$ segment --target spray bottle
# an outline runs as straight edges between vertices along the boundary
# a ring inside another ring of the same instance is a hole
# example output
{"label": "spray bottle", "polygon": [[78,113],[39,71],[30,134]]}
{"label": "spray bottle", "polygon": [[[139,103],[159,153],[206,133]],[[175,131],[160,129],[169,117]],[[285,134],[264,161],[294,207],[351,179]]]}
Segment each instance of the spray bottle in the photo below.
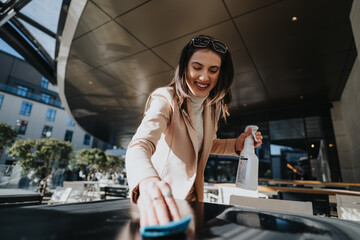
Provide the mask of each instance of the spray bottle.
{"label": "spray bottle", "polygon": [[256,135],[255,134],[259,127],[254,125],[250,125],[245,128],[246,133],[250,127],[252,130],[251,135],[245,138],[244,147],[240,154],[237,174],[236,179],[236,186],[244,189],[257,191],[258,186],[258,169],[259,163],[258,158],[255,153],[254,146],[254,140],[257,141]]}

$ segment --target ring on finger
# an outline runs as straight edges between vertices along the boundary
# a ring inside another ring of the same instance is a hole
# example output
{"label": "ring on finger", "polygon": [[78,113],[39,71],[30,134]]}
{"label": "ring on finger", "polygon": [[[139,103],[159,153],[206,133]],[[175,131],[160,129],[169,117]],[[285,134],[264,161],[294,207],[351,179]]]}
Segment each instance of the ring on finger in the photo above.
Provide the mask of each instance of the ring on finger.
{"label": "ring on finger", "polygon": [[173,197],[172,193],[170,192],[169,191],[166,195],[166,197],[171,198]]}

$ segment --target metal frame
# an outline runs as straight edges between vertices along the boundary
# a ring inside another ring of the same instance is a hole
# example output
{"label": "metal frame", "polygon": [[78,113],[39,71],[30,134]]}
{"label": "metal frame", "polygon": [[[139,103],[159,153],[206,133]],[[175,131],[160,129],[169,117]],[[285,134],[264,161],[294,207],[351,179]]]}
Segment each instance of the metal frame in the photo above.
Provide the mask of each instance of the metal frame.
{"label": "metal frame", "polygon": [[[20,10],[32,0],[9,0],[4,3],[0,2],[0,37],[5,41],[20,54],[45,77],[53,84],[57,85],[56,72],[56,65],[59,48],[59,36],[61,36],[64,26],[67,14],[67,10],[70,4],[71,0],[63,0],[62,7],[61,6],[57,34],[27,16],[21,13]],[[39,42],[20,21],[20,19],[28,23],[56,40],[55,47],[55,57],[53,59]]]}

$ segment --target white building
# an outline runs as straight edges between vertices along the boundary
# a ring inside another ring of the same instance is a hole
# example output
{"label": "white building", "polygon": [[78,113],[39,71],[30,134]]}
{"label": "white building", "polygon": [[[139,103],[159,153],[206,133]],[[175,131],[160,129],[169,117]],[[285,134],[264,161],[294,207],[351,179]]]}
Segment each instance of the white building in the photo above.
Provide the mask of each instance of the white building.
{"label": "white building", "polygon": [[[107,144],[94,138],[88,134],[77,124],[71,119],[61,103],[57,92],[57,87],[53,86],[28,63],[21,59],[0,51],[0,64],[1,68],[0,75],[0,122],[9,124],[18,131],[18,138],[30,138],[37,139],[47,137],[70,141],[76,150],[93,147],[104,149],[112,147]],[[8,164],[12,162],[4,153],[3,155],[0,164]]]}

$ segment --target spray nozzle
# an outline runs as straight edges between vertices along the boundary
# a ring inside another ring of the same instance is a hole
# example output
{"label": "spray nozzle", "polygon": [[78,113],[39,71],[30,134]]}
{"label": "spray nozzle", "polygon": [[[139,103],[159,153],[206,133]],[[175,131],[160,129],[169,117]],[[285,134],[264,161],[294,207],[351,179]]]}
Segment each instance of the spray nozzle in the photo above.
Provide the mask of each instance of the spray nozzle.
{"label": "spray nozzle", "polygon": [[258,126],[254,125],[249,125],[245,128],[245,132],[247,132],[250,127],[252,129],[251,133],[255,141],[255,142],[259,142],[258,141],[256,137],[256,133],[255,135],[256,131],[260,128]]}

